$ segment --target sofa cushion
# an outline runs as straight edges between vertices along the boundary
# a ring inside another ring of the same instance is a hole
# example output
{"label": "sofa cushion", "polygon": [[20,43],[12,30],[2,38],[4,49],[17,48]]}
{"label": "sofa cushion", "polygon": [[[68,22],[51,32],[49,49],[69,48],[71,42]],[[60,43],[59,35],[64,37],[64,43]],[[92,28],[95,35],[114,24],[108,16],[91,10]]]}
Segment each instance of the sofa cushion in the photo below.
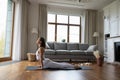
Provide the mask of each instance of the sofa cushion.
{"label": "sofa cushion", "polygon": [[45,54],[55,54],[55,50],[49,49],[45,49]]}
{"label": "sofa cushion", "polygon": [[50,48],[50,49],[54,49],[54,42],[47,42],[47,43]]}
{"label": "sofa cushion", "polygon": [[50,45],[49,47],[48,43],[46,43],[46,48],[49,49],[50,49]]}
{"label": "sofa cushion", "polygon": [[87,50],[89,46],[89,44],[79,44],[79,50]]}
{"label": "sofa cushion", "polygon": [[54,43],[54,49],[57,50],[66,50],[67,48],[67,43]]}
{"label": "sofa cushion", "polygon": [[79,50],[79,44],[77,43],[67,43],[67,50]]}
{"label": "sofa cushion", "polygon": [[70,54],[74,55],[78,54],[76,55],[84,54],[85,56],[86,52],[82,50],[70,50]]}
{"label": "sofa cushion", "polygon": [[88,55],[94,55],[93,52],[90,52],[86,51],[86,55],[90,56]]}
{"label": "sofa cushion", "polygon": [[56,54],[63,54],[65,55],[70,52],[67,50],[56,50]]}
{"label": "sofa cushion", "polygon": [[71,50],[68,52],[85,52],[82,50]]}

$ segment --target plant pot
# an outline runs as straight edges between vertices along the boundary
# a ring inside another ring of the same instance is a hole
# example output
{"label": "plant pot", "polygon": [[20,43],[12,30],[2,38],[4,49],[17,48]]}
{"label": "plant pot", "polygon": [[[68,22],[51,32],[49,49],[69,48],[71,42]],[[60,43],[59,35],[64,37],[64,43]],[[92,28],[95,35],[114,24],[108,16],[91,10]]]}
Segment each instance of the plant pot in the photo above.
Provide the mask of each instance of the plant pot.
{"label": "plant pot", "polygon": [[103,66],[104,60],[104,58],[102,57],[98,58],[97,59],[97,65],[99,66]]}
{"label": "plant pot", "polygon": [[35,61],[36,59],[36,55],[33,53],[27,53],[28,61]]}

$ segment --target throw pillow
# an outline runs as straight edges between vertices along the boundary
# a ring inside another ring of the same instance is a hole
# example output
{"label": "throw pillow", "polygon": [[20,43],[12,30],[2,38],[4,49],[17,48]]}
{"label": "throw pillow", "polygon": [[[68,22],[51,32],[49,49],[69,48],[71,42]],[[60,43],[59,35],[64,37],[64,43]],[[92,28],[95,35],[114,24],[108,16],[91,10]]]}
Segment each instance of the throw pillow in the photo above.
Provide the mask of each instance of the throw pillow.
{"label": "throw pillow", "polygon": [[49,49],[50,49],[50,45],[49,47],[48,43],[46,43],[46,48]]}
{"label": "throw pillow", "polygon": [[88,47],[87,51],[93,52],[94,51],[95,51],[97,46],[96,45],[92,45]]}

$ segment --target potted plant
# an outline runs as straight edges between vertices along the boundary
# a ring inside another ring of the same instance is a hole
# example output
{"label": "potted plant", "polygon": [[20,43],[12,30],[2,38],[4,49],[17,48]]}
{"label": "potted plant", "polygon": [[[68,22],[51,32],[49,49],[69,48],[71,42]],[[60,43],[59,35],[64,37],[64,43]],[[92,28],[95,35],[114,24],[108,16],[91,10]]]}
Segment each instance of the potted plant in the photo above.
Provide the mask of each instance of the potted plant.
{"label": "potted plant", "polygon": [[103,54],[102,54],[97,50],[98,51],[94,51],[94,55],[96,58],[97,64],[98,66],[102,66],[104,62],[104,58]]}
{"label": "potted plant", "polygon": [[62,42],[65,42],[67,40],[63,39],[62,38]]}

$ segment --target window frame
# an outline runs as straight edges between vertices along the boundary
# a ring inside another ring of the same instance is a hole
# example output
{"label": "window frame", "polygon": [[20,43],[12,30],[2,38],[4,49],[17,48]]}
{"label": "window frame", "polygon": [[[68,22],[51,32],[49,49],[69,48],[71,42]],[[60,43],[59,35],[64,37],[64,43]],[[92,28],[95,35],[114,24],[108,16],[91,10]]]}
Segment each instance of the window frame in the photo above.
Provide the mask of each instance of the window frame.
{"label": "window frame", "polygon": [[[70,16],[68,15],[67,14],[68,18],[68,23],[61,23],[57,23],[57,14],[55,14],[55,22],[49,22],[48,20],[48,26],[50,24],[55,25],[55,41],[57,41],[57,25],[66,25],[68,27],[67,36],[67,42],[69,42],[69,38],[70,30],[70,26],[75,26],[79,27],[79,43],[81,43],[81,16],[79,16],[80,18],[80,24],[71,24],[69,23],[70,21]],[[48,12],[48,14],[49,14],[49,13]]]}
{"label": "window frame", "polygon": [[11,38],[10,51],[10,56],[8,57],[2,57],[0,58],[0,62],[12,60],[12,55],[13,43],[14,31],[14,25],[15,13],[15,2],[12,2],[13,6],[12,4],[12,33]]}

